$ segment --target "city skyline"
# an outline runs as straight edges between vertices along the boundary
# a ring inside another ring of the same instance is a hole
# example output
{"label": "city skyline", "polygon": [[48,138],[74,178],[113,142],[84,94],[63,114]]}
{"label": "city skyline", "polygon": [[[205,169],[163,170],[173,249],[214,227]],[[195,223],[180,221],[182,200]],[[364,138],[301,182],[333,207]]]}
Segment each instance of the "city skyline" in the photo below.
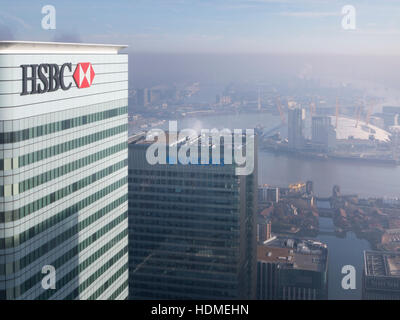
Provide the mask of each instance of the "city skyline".
{"label": "city skyline", "polygon": [[[248,313],[248,300],[333,300],[398,299],[400,295],[400,64],[400,4],[393,0],[372,1],[286,0],[210,0],[60,1],[3,1],[0,13],[0,300],[143,300],[133,312],[140,317],[142,307],[153,315],[176,315],[187,318],[190,314],[228,314],[233,310]],[[198,303],[191,310],[188,299]]]}

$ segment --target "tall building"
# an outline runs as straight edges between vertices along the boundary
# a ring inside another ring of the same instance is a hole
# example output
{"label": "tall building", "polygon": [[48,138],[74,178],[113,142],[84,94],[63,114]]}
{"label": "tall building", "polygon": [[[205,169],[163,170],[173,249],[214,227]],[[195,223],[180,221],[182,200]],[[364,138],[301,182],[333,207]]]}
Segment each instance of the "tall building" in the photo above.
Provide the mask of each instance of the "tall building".
{"label": "tall building", "polygon": [[362,291],[362,299],[367,300],[400,300],[400,253],[396,252],[370,251],[364,251],[364,270],[362,284],[363,284]]}
{"label": "tall building", "polygon": [[382,120],[383,118],[384,126],[387,130],[388,129],[392,126],[398,126],[400,123],[399,119],[400,115],[400,107],[396,106],[386,106],[382,107],[382,112],[378,115]]}
{"label": "tall building", "polygon": [[336,131],[331,122],[331,117],[327,116],[314,116],[312,119],[312,142],[315,146],[319,146],[322,149],[328,151],[335,147],[336,141]]}
{"label": "tall building", "polygon": [[258,245],[257,258],[257,299],[264,300],[314,300],[327,299],[328,281],[328,250],[326,245],[313,240],[295,239],[281,237],[274,238],[262,245]]}
{"label": "tall building", "polygon": [[137,93],[137,102],[138,106],[147,106],[150,102],[151,96],[150,98],[150,93],[149,89],[145,88],[141,89],[138,89],[136,95]]}
{"label": "tall building", "polygon": [[256,236],[258,244],[259,243],[263,243],[267,240],[268,240],[272,237],[271,233],[272,229],[271,219],[267,218],[260,214],[258,214],[257,217],[257,232]]}
{"label": "tall building", "polygon": [[150,89],[149,92],[150,99],[149,99],[151,104],[156,103],[160,101],[162,96],[162,91],[158,89]]}
{"label": "tall building", "polygon": [[279,188],[276,187],[262,186],[258,188],[258,201],[261,203],[270,202],[268,201],[275,202],[279,202],[279,197],[280,193],[279,192]]}
{"label": "tall building", "polygon": [[3,41],[0,45],[0,215],[0,299],[126,299],[128,294],[128,267],[127,136],[128,58],[126,54],[118,54],[123,46],[59,43]]}
{"label": "tall building", "polygon": [[307,195],[312,195],[314,192],[314,185],[313,181],[307,181],[306,184],[306,191]]}
{"label": "tall building", "polygon": [[294,150],[298,150],[303,148],[305,143],[304,134],[304,129],[305,109],[298,107],[292,107],[294,108],[289,108],[288,113],[288,137],[289,149]]}
{"label": "tall building", "polygon": [[[129,143],[129,207],[130,271],[130,299],[242,299],[255,298],[256,270],[256,238],[257,158],[255,154],[254,172],[246,176],[236,176],[235,164],[186,164],[178,164],[171,157],[166,164],[150,165],[146,159],[146,151],[152,142],[142,139],[133,139]],[[164,142],[166,146],[181,145],[186,142],[173,139],[169,134]]]}

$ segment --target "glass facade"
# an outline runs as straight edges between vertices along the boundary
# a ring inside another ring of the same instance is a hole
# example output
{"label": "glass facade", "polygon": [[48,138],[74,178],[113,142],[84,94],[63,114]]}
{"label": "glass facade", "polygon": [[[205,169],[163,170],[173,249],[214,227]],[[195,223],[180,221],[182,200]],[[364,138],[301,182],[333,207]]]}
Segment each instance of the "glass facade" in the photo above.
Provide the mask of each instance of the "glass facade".
{"label": "glass facade", "polygon": [[[0,163],[0,299],[126,299],[128,295],[128,216],[127,177],[128,172],[127,145],[127,56],[118,54],[26,55],[2,55],[0,46],[0,71],[4,78],[14,81],[13,76],[18,76],[19,65],[27,59],[33,63],[49,62],[60,63],[66,59],[72,62],[73,67],[82,60],[91,62],[96,72],[96,77],[91,87],[81,90],[73,86],[70,90],[20,97],[18,93],[10,92],[14,100],[9,100],[3,95],[0,99]],[[44,266],[53,266],[55,271],[55,288],[45,288],[41,282],[46,275],[43,271]],[[14,70],[8,77],[5,70]],[[7,105],[8,101],[13,101],[14,105]],[[65,76],[72,78],[72,73]]]}
{"label": "glass facade", "polygon": [[246,299],[255,297],[255,212],[257,185],[256,172],[248,176],[236,176],[235,165],[183,165],[179,164],[151,165],[147,163],[145,155],[148,144],[129,143],[129,211],[129,241],[130,299]]}

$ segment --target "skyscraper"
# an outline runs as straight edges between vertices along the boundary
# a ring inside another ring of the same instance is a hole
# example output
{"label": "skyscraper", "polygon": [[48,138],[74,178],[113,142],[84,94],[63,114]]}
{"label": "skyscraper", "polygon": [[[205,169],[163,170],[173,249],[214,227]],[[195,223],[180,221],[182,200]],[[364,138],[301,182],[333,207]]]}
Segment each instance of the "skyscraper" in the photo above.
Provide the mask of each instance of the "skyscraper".
{"label": "skyscraper", "polygon": [[336,133],[335,129],[331,123],[331,117],[327,116],[313,116],[312,119],[312,143],[317,146],[326,151],[331,149],[335,146],[336,142]]}
{"label": "skyscraper", "polygon": [[294,150],[298,150],[304,147],[304,128],[305,109],[298,107],[292,107],[294,108],[289,108],[288,113],[288,137],[289,149]]}
{"label": "skyscraper", "polygon": [[[0,42],[0,181],[0,299],[126,299],[128,294],[127,137],[128,56],[119,53],[123,46],[33,42]],[[55,281],[54,285],[46,286],[43,280],[48,276]]]}
{"label": "skyscraper", "polygon": [[[146,151],[151,142],[144,139],[133,139],[129,143],[129,228],[130,250],[130,299],[242,299],[255,298],[256,230],[257,170],[246,176],[235,175],[235,164],[206,165],[194,164],[185,165],[170,161],[166,164],[150,165],[146,159]],[[172,140],[168,135],[165,145],[182,144],[186,141]],[[257,164],[255,155],[255,169]]]}
{"label": "skyscraper", "polygon": [[271,233],[272,229],[271,219],[267,218],[260,214],[258,214],[257,217],[257,231],[256,238],[258,243],[262,243],[271,238],[272,237]]}
{"label": "skyscraper", "polygon": [[138,106],[146,106],[149,104],[150,100],[150,93],[149,89],[145,88],[143,88],[137,90],[137,102]]}

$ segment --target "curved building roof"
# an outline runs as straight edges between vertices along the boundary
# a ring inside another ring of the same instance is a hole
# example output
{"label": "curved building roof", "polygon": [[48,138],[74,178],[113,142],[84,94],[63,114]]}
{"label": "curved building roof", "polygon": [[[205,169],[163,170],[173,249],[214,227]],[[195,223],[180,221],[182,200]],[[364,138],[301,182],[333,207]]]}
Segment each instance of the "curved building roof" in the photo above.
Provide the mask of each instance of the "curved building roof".
{"label": "curved building roof", "polygon": [[[348,139],[351,137],[362,140],[368,140],[370,135],[374,136],[376,140],[383,141],[381,142],[389,141],[390,137],[390,133],[376,126],[369,124],[368,125],[363,121],[359,121],[356,129],[357,120],[352,118],[344,117],[339,117],[338,122],[338,126],[336,129],[336,133],[337,139]],[[333,125],[336,120],[336,116],[331,116]]]}

